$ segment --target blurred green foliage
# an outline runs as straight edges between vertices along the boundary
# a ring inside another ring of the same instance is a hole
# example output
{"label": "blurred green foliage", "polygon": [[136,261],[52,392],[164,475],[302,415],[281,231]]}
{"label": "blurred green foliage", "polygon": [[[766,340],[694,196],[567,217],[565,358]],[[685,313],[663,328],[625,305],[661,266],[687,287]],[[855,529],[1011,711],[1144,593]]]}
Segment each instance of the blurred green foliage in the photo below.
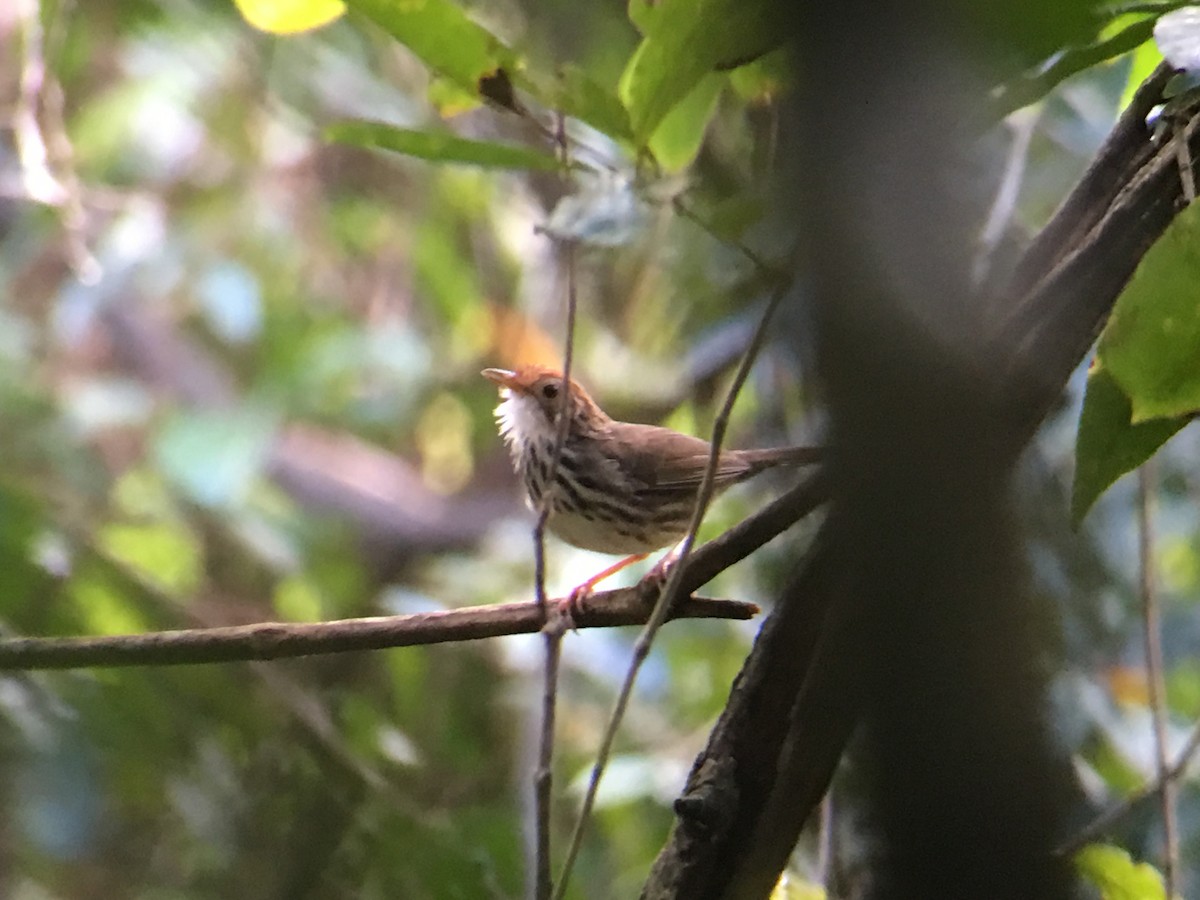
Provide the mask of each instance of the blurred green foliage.
{"label": "blurred green foliage", "polygon": [[[104,634],[277,619],[296,621],[413,611],[529,598],[532,572],[527,526],[490,414],[496,398],[478,368],[558,355],[564,322],[562,269],[543,228],[582,239],[576,372],[617,413],[703,433],[767,290],[738,241],[771,260],[787,258],[790,236],[775,198],[780,100],[793,79],[760,4],[684,3],[401,4],[351,0],[348,15],[318,31],[281,39],[252,30],[225,2],[122,0],[103,4],[24,4],[0,14],[0,93],[9,116],[0,141],[0,626],[14,635]],[[0,681],[0,798],[9,813],[0,846],[0,896],[78,898],[517,897],[526,885],[540,648],[533,639],[518,639],[266,664],[5,675]],[[1080,536],[1063,544],[1072,411],[1045,433],[1033,479],[1059,512],[1030,522],[1038,586],[1060,601],[1066,630],[1061,728],[1099,804],[1150,774],[1144,690],[1120,674],[1138,645],[1127,491],[1102,498]],[[742,661],[756,626],[702,621],[667,627],[638,689],[570,897],[632,897],[671,824],[671,802]],[[1015,226],[1032,229],[1044,220],[1110,124],[1132,67],[1124,57],[1041,87]],[[554,827],[561,847],[633,636],[622,632],[568,636],[561,693]],[[1164,561],[1177,576],[1165,591],[1174,735],[1200,706],[1194,609],[1200,544],[1187,447],[1163,460]],[[816,426],[797,348],[770,341],[734,414],[731,442],[762,445],[811,437]],[[1002,39],[1000,59],[1027,64],[1079,35],[1078,4],[1065,4],[1053,28],[1033,34],[1000,10],[973,27]],[[804,528],[718,578],[709,591],[764,602],[794,563]],[[561,594],[603,564],[598,557],[552,545],[550,590]],[[714,509],[704,533],[712,536],[755,509],[770,483],[731,495]],[[1153,819],[1130,821],[1120,838],[1135,858],[1156,858],[1159,836]],[[566,111],[575,172],[549,171],[555,108]],[[1187,781],[1181,801],[1189,872],[1199,878],[1195,786]],[[812,854],[800,850],[783,896],[815,896]],[[527,116],[478,90],[501,70]]]}

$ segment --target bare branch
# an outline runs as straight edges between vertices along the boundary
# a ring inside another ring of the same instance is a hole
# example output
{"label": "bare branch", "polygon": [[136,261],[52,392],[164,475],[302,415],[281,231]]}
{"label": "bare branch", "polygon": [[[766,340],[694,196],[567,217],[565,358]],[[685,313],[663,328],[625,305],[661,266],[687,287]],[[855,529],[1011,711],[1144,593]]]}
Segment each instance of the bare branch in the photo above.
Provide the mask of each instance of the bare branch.
{"label": "bare branch", "polygon": [[[363,618],[307,624],[267,623],[98,637],[0,638],[0,670],[15,670],[194,664],[276,659],[471,640],[540,631],[544,621],[537,602],[522,602],[407,615]],[[575,624],[579,629],[642,624],[648,620],[652,608],[637,587],[598,592],[579,604]],[[673,613],[671,618],[709,618],[750,619],[760,610],[750,602],[689,597]]]}

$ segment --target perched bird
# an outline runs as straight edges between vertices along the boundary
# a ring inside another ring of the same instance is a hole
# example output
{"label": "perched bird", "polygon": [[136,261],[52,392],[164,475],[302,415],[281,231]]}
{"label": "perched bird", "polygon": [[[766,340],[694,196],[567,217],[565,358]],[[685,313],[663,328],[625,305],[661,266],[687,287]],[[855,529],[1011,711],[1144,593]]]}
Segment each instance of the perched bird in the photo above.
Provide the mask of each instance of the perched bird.
{"label": "perched bird", "polygon": [[[710,455],[710,442],[662,427],[617,421],[608,416],[574,379],[567,384],[566,412],[569,417],[565,441],[555,470],[546,526],[552,533],[572,545],[597,552],[630,555],[576,589],[576,595],[590,591],[597,582],[652,552],[681,540],[686,533]],[[547,492],[557,435],[563,380],[561,372],[533,364],[512,371],[490,367],[481,373],[499,386],[502,400],[496,411],[500,433],[508,445],[515,469],[524,486],[531,508],[537,509]],[[775,449],[722,451],[714,476],[714,492],[719,492],[774,466],[813,464],[822,458],[819,447],[789,447]]]}

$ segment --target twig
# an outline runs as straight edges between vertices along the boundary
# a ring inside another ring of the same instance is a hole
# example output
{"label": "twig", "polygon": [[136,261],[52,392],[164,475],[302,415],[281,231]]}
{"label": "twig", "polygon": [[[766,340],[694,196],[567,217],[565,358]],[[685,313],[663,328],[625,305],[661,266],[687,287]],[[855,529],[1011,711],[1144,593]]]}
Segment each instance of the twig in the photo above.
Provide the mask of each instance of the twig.
{"label": "twig", "polygon": [[1008,120],[1010,142],[1000,182],[983,228],[978,240],[978,249],[972,262],[972,279],[976,286],[986,284],[991,273],[995,253],[1008,233],[1015,214],[1025,176],[1031,142],[1040,114],[1039,108],[1033,108],[1021,114],[1012,116]]}
{"label": "twig", "polygon": [[1164,782],[1176,780],[1182,776],[1200,749],[1200,723],[1196,723],[1175,761],[1163,775],[1144,784],[1109,809],[1097,816],[1094,820],[1056,848],[1056,855],[1071,855],[1106,832],[1148,798],[1158,795]]}
{"label": "twig", "polygon": [[1186,119],[1175,125],[1173,139],[1180,176],[1182,194],[1186,204],[1191,204],[1196,198],[1196,190],[1192,159],[1188,141],[1188,124]]}
{"label": "twig", "polygon": [[701,587],[725,569],[744,558],[803,518],[829,499],[830,491],[829,479],[823,469],[818,469],[799,484],[785,492],[749,517],[694,551],[683,567],[681,579],[683,593],[689,593]]}
{"label": "twig", "polygon": [[769,263],[764,258],[742,241],[718,234],[713,225],[706,219],[690,207],[689,208],[678,195],[672,198],[672,206],[676,213],[696,225],[708,235],[722,244],[732,247],[744,256],[760,273],[778,280],[788,280],[788,276]]}
{"label": "twig", "polygon": [[1179,843],[1175,804],[1175,782],[1164,778],[1168,769],[1164,671],[1161,637],[1161,621],[1159,600],[1154,575],[1153,485],[1155,468],[1151,461],[1139,468],[1137,486],[1139,592],[1142,605],[1145,661],[1153,729],[1156,773],[1165,844],[1164,878],[1167,898],[1175,898],[1179,869]]}
{"label": "twig", "polygon": [[[130,635],[44,638],[14,637],[0,638],[0,670],[69,669],[73,668],[178,665],[278,659],[473,640],[540,631],[544,622],[537,602],[522,602],[407,615],[360,618],[301,624],[265,622],[246,625],[174,630]],[[637,587],[597,592],[577,604],[574,623],[579,629],[643,624],[653,611]],[[689,597],[672,614],[671,618],[710,618],[749,619],[759,612],[755,604],[739,601]]]}
{"label": "twig", "polygon": [[714,422],[708,463],[700,487],[688,531],[679,547],[677,562],[672,566],[666,583],[659,594],[654,610],[634,646],[631,662],[621,687],[598,751],[555,894],[555,900],[563,898],[595,800],[617,731],[622,721],[639,672],[648,655],[658,630],[665,621],[683,583],[683,576],[695,538],[713,493],[713,477],[720,459],[720,451],[733,405],[764,342],[769,321],[791,284],[784,281],[773,293],[726,395],[723,405]]}
{"label": "twig", "polygon": [[[79,181],[72,167],[73,149],[63,124],[63,98],[58,82],[49,76],[45,56],[45,34],[41,22],[41,10],[39,0],[22,0],[17,7],[21,23],[22,60],[19,93],[13,115],[13,129],[20,162],[21,184],[27,199],[59,209],[64,231],[69,260],[77,278],[86,283],[94,283],[101,275],[101,265],[87,247],[84,236],[86,221]],[[46,134],[61,164],[62,174],[55,174]],[[47,122],[45,136],[39,118],[39,106],[44,106]]]}
{"label": "twig", "polygon": [[[545,622],[542,631],[545,653],[538,758],[534,781],[536,826],[535,881],[535,900],[549,900],[553,891],[551,864],[551,807],[553,780],[553,758],[556,718],[557,687],[565,620],[546,601],[544,549],[545,528],[553,502],[558,469],[570,426],[569,389],[573,356],[573,343],[577,304],[575,245],[573,241],[562,242],[566,283],[567,317],[564,339],[564,359],[556,435],[545,488],[542,493],[534,535],[535,545],[536,597]],[[555,140],[565,179],[569,179],[571,156],[565,129],[565,117],[560,110],[556,115]]]}

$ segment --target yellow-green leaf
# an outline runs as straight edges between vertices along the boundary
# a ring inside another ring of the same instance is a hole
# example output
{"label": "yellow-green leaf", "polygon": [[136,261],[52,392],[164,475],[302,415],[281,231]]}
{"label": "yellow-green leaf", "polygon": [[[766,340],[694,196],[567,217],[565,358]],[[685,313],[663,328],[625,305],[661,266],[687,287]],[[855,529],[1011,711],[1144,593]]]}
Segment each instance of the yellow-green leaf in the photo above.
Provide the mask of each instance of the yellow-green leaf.
{"label": "yellow-green leaf", "polygon": [[98,544],[107,554],[135,571],[142,579],[169,594],[181,597],[193,592],[199,585],[202,567],[198,539],[182,524],[160,522],[146,525],[115,524],[105,527],[98,536]]}
{"label": "yellow-green leaf", "polygon": [[649,140],[649,148],[664,171],[668,173],[676,173],[688,166],[695,158],[701,146],[710,120],[716,108],[720,94],[728,79],[723,74],[712,73],[702,78],[690,94],[665,116]]}
{"label": "yellow-green leaf", "polygon": [[480,79],[500,69],[513,73],[519,68],[519,57],[499,39],[469,17],[460,6],[447,0],[349,0],[348,7],[369,18],[403,44],[433,70],[471,92],[477,92]]}
{"label": "yellow-green leaf", "polygon": [[558,160],[550,153],[531,148],[463,138],[446,132],[424,131],[401,128],[377,122],[354,120],[334,124],[325,129],[325,137],[330,140],[362,146],[382,149],[436,162],[464,164],[507,169],[531,169],[552,172],[560,167]]}
{"label": "yellow-green leaf", "polygon": [[693,90],[706,73],[748,63],[781,44],[784,37],[776,20],[776,8],[766,0],[664,0],[651,16],[643,17],[643,25],[648,26],[646,36],[631,58],[621,79],[620,96],[628,109],[635,139],[646,142],[669,111]]}
{"label": "yellow-green leaf", "polygon": [[1200,227],[1200,204],[1194,203],[1180,213],[1144,257],[1118,300],[1098,343],[1098,358],[1131,401],[1133,423],[1184,415],[1200,410]]}
{"label": "yellow-green leaf", "polygon": [[345,12],[345,7],[341,0],[234,0],[244,18],[250,25],[263,31],[275,34],[291,34],[306,31],[325,25],[339,17]]}
{"label": "yellow-green leaf", "polygon": [[1092,844],[1085,847],[1076,854],[1075,863],[1082,875],[1100,890],[1103,900],[1166,900],[1166,893],[1161,874],[1149,864],[1134,862],[1126,851],[1114,845]]}

